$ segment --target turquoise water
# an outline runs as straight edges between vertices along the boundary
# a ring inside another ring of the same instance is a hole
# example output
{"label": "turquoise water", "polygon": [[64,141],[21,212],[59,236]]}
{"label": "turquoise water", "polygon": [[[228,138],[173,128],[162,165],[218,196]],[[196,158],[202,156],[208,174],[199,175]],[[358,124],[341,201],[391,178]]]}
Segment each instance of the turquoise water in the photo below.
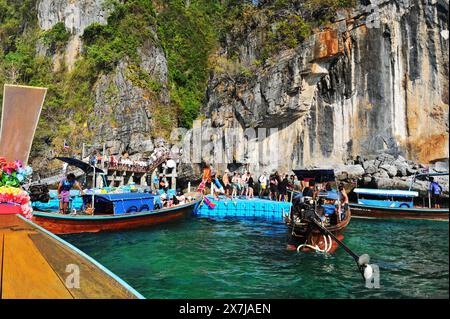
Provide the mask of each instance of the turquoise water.
{"label": "turquoise water", "polygon": [[286,250],[287,230],[283,224],[256,220],[223,219],[219,220],[192,217],[180,222],[140,230],[106,233],[65,235],[64,238],[99,261],[148,298],[449,298],[449,224],[445,222],[422,221],[352,220],[345,233],[345,243],[358,254],[367,253],[371,256],[371,263],[376,263],[380,269],[380,288],[366,289],[353,260],[343,249],[339,249],[332,255],[298,253]]}

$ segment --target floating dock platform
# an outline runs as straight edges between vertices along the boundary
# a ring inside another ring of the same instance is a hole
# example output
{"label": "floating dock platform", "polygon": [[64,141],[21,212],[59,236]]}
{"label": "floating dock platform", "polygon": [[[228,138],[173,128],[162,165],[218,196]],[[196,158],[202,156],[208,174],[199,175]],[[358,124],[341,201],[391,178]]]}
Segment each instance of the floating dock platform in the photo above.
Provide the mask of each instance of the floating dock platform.
{"label": "floating dock platform", "polygon": [[195,211],[195,215],[203,217],[235,217],[250,218],[254,217],[267,219],[272,221],[283,222],[285,215],[289,214],[293,203],[287,202],[280,202],[257,198],[251,199],[227,199],[221,196],[219,200],[214,200],[212,196],[207,196],[207,197],[211,203],[215,204],[214,208],[209,207],[205,202],[202,202]]}
{"label": "floating dock platform", "polygon": [[65,241],[19,215],[0,215],[0,261],[0,299],[140,299],[145,298],[122,280],[93,259]]}

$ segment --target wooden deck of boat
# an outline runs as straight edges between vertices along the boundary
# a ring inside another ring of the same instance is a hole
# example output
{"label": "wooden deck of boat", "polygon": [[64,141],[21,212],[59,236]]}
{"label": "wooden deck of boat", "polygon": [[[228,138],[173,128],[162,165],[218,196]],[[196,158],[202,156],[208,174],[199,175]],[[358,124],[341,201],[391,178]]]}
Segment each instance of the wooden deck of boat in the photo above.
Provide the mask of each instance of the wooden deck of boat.
{"label": "wooden deck of boat", "polygon": [[[28,222],[16,215],[0,215],[0,299],[84,299],[99,298],[112,299],[137,298],[142,297],[129,286],[100,265],[62,240],[48,233],[32,223]],[[73,265],[79,269],[79,288],[72,284],[66,285],[66,281],[73,283],[70,276],[74,274]]]}

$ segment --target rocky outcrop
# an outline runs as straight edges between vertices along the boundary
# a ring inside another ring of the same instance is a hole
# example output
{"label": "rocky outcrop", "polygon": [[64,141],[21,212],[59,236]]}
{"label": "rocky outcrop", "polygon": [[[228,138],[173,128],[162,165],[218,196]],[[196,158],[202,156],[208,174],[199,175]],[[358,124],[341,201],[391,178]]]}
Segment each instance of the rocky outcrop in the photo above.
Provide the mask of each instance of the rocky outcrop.
{"label": "rocky outcrop", "polygon": [[[208,99],[203,111],[215,127],[260,128],[276,128],[276,132],[263,139],[260,145],[266,144],[277,148],[278,161],[255,161],[245,164],[254,171],[280,169],[285,170],[317,164],[342,163],[362,153],[371,160],[381,153],[387,153],[424,163],[448,157],[448,42],[447,29],[448,3],[444,1],[410,0],[385,0],[373,7],[361,6],[349,13],[342,14],[331,27],[313,35],[297,48],[281,52],[262,67],[253,68],[250,74],[215,73],[208,88]],[[255,35],[249,32],[247,41],[243,41],[239,50],[239,60],[246,64],[255,55]],[[394,175],[394,167],[386,166],[382,171],[378,171],[380,178]],[[394,164],[395,168],[405,174],[406,168]]]}
{"label": "rocky outcrop", "polygon": [[[383,189],[392,189],[411,190],[418,191],[421,196],[427,196],[429,182],[425,176],[415,178],[415,176],[424,173],[440,173],[449,172],[449,162],[437,162],[433,164],[427,165],[420,164],[406,159],[401,156],[396,157],[389,154],[382,154],[371,160],[365,159],[358,156],[358,159],[349,163],[334,165],[335,173],[338,180],[347,184],[360,187],[367,187],[371,188],[376,187]],[[433,177],[443,186],[443,195],[449,197],[449,181],[448,176],[437,176]],[[319,166],[315,168],[323,168]]]}
{"label": "rocky outcrop", "polygon": [[[153,120],[152,111],[155,106],[162,107],[169,105],[170,99],[167,85],[168,79],[167,62],[163,50],[152,42],[148,41],[139,51],[141,61],[138,66],[125,59],[120,62],[113,72],[101,76],[95,86],[95,106],[94,110],[95,120],[91,123],[94,134],[94,144],[99,145],[105,143],[106,149],[109,154],[120,154],[125,151],[133,158],[148,155],[153,151],[154,145],[152,137],[152,124]],[[148,82],[141,79],[147,79],[158,84],[158,90],[152,90]]]}
{"label": "rocky outcrop", "polygon": [[108,10],[105,4],[106,0],[79,0],[75,1],[59,0],[40,0],[38,6],[38,17],[39,25],[42,30],[50,30],[57,22],[63,22],[68,30],[74,35],[81,35],[86,27],[87,27],[93,23],[107,24]]}
{"label": "rocky outcrop", "polygon": [[[168,85],[168,68],[165,53],[158,43],[158,37],[154,29],[153,36],[138,49],[138,61],[132,60],[127,57],[123,58],[111,72],[101,73],[94,86],[94,95],[95,102],[94,111],[89,123],[93,139],[86,142],[96,145],[101,152],[104,143],[108,154],[119,154],[126,152],[133,158],[138,158],[151,154],[156,144],[152,135],[155,122],[154,111],[155,107],[163,108],[169,106],[170,100]],[[55,0],[39,0],[38,5],[38,17],[39,27],[45,31],[51,29],[57,22],[63,22],[66,28],[71,34],[69,41],[62,52],[57,52],[54,56],[54,69],[58,70],[63,61],[69,72],[81,54],[82,46],[81,37],[85,29],[93,23],[106,24],[109,13],[113,10],[113,6],[108,6],[110,2],[103,0],[79,0],[75,1]],[[47,49],[42,43],[38,43],[38,51],[44,54],[48,54]],[[167,117],[176,117],[175,113]]]}
{"label": "rocky outcrop", "polygon": [[[69,70],[72,69],[76,60],[79,56],[82,48],[82,42],[80,38],[84,31],[84,29],[93,23],[106,24],[109,13],[111,9],[106,5],[108,1],[102,0],[79,0],[75,1],[59,0],[40,0],[38,3],[38,20],[39,26],[42,30],[46,31],[50,29],[59,22],[64,22],[65,27],[72,34],[69,40],[62,56],[55,60],[56,66],[61,63],[61,58],[63,58],[65,63]],[[42,46],[38,49],[41,53],[45,53],[46,48]]]}

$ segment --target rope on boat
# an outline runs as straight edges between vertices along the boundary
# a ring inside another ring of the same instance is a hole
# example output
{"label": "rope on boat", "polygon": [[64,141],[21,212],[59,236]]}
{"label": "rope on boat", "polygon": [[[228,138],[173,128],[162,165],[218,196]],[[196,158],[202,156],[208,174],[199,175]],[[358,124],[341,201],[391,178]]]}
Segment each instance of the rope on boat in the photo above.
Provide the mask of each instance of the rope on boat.
{"label": "rope on boat", "polygon": [[[330,235],[327,236],[322,234],[325,245],[325,247],[326,248],[322,249],[316,244],[317,245],[313,246],[309,244],[302,244],[297,247],[297,252],[301,252],[299,251],[304,247],[310,248],[313,249],[318,252],[328,253],[331,250],[332,246],[332,239]],[[329,239],[329,243],[328,241]]]}

